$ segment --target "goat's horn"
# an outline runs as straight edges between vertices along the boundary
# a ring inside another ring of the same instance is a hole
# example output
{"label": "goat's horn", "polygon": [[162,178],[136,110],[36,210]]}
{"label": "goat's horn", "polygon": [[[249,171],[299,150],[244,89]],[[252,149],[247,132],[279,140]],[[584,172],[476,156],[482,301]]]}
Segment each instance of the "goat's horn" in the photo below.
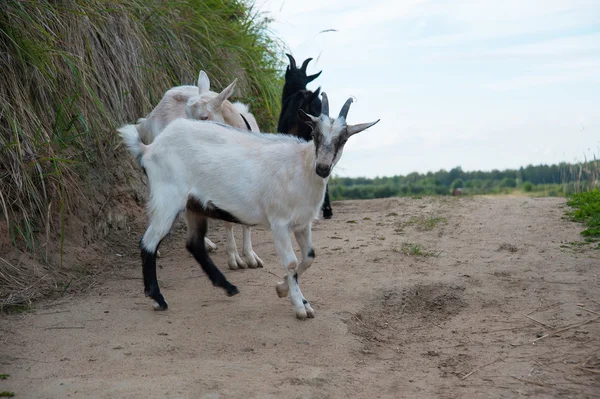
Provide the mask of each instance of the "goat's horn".
{"label": "goat's horn", "polygon": [[342,108],[339,114],[338,118],[340,117],[344,117],[344,119],[346,119],[350,106],[353,101],[352,97],[351,99],[350,97],[345,103]]}
{"label": "goat's horn", "polygon": [[306,72],[306,69],[308,64],[312,59],[313,58],[309,58],[305,60],[302,65],[300,69],[304,72]]}
{"label": "goat's horn", "polygon": [[321,114],[328,116],[329,116],[329,107],[328,98],[325,92],[323,92],[321,93],[322,97],[322,101]]}
{"label": "goat's horn", "polygon": [[296,62],[293,56],[289,54],[286,53],[286,55],[288,58],[289,59],[291,68],[296,68]]}

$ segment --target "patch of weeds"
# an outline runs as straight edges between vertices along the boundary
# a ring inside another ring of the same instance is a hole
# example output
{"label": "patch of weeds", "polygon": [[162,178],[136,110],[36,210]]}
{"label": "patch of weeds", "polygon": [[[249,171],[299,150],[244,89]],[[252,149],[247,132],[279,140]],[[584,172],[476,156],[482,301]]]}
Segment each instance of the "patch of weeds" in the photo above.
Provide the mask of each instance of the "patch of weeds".
{"label": "patch of weeds", "polygon": [[385,258],[377,257],[376,255],[376,257],[372,259],[373,264],[374,263],[378,263],[384,259]]}
{"label": "patch of weeds", "polygon": [[345,223],[352,224],[357,224],[357,221],[355,220],[349,220]]}
{"label": "patch of weeds", "polygon": [[567,243],[572,246],[578,247],[586,245],[588,245],[592,242],[588,241],[584,241],[580,242],[578,241],[575,241]]}
{"label": "patch of weeds", "polygon": [[8,391],[2,391],[4,392],[0,392],[0,397],[14,397],[16,393]]}
{"label": "patch of weeds", "polygon": [[9,379],[7,378],[11,375],[7,374],[0,374],[0,380],[4,380]]}
{"label": "patch of weeds", "polygon": [[391,247],[392,252],[401,253],[408,256],[438,257],[442,253],[440,252],[428,251],[424,246],[420,244],[409,243],[405,243],[398,247]]}
{"label": "patch of weeds", "polygon": [[82,276],[94,275],[92,268],[86,266],[81,264],[74,264],[71,268],[74,272]]}
{"label": "patch of weeds", "polygon": [[600,240],[600,192],[597,188],[590,191],[573,194],[567,204],[569,206],[573,209],[566,214],[571,220],[583,223],[587,228],[580,233],[585,237],[587,242],[595,242]]}
{"label": "patch of weeds", "polygon": [[373,220],[369,217],[364,217],[363,220],[368,221]]}
{"label": "patch of weeds", "polygon": [[34,306],[27,304],[8,304],[10,305],[5,305],[0,308],[1,311],[7,314],[18,314],[30,312],[34,310]]}
{"label": "patch of weeds", "polygon": [[412,196],[411,199],[422,199],[422,196]]}
{"label": "patch of weeds", "polygon": [[402,231],[405,227],[410,226],[416,226],[419,230],[424,231],[431,231],[436,227],[441,224],[447,224],[447,219],[442,217],[413,216],[406,222],[398,223],[397,228],[394,230],[398,233]]}
{"label": "patch of weeds", "polygon": [[386,239],[387,238],[383,236],[379,236],[378,238],[377,236],[378,240],[382,240],[382,241]]}
{"label": "patch of weeds", "polygon": [[67,292],[70,287],[72,282],[73,282],[73,278],[72,278],[67,282],[58,282],[55,289],[53,290],[62,296],[64,296]]}
{"label": "patch of weeds", "polygon": [[398,216],[398,213],[394,212],[391,212],[387,214],[386,217]]}

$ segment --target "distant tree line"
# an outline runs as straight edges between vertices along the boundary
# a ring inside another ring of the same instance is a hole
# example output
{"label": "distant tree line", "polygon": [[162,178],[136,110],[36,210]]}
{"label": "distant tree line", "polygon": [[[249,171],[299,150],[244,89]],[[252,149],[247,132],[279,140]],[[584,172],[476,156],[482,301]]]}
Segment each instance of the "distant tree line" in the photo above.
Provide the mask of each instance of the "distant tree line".
{"label": "distant tree line", "polygon": [[574,164],[563,163],[550,165],[530,165],[516,169],[464,172],[461,167],[455,167],[449,171],[441,170],[424,174],[414,172],[404,176],[400,175],[389,177],[377,177],[373,179],[361,177],[355,178],[339,177],[330,179],[329,190],[332,200],[351,199],[367,199],[400,196],[429,195],[451,195],[455,189],[460,188],[463,194],[488,194],[508,192],[518,189],[526,192],[545,191],[546,195],[555,196],[568,194],[598,183],[600,164],[597,160],[588,163]]}

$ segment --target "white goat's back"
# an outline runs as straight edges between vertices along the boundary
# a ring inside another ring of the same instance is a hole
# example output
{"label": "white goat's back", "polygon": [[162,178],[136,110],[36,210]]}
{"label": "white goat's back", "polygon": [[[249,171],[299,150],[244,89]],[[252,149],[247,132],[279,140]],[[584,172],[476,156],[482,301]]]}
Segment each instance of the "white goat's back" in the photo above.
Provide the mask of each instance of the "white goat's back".
{"label": "white goat's back", "polygon": [[[291,219],[295,224],[306,224],[315,218],[323,198],[324,184],[314,192],[307,178],[314,178],[314,166],[300,167],[314,161],[314,149],[308,148],[308,144],[293,136],[253,133],[236,129],[215,123],[178,119],[167,126],[152,145],[148,146],[142,160],[150,182],[151,196],[170,196],[177,205],[184,204],[190,194],[206,206],[213,205],[230,213],[245,224],[269,226],[271,218]],[[310,175],[306,177],[306,170],[310,170]],[[307,147],[299,151],[299,146]]]}

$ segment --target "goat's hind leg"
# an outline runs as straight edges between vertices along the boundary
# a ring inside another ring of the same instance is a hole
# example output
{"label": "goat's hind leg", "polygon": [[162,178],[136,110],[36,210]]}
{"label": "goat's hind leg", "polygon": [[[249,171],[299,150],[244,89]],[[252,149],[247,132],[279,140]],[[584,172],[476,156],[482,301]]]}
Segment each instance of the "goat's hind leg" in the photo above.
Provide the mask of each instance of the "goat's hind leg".
{"label": "goat's hind leg", "polygon": [[144,235],[140,241],[141,254],[145,295],[153,299],[153,306],[155,310],[165,310],[169,307],[160,290],[157,279],[156,266],[156,260],[158,247],[160,243],[169,232],[179,211],[178,209],[165,208],[164,212],[158,214],[158,217],[153,217],[149,226]]}
{"label": "goat's hind leg", "polygon": [[186,209],[186,220],[188,228],[188,237],[186,247],[200,264],[202,268],[209,278],[214,286],[223,288],[228,296],[232,296],[239,293],[237,287],[231,284],[215,265],[209,256],[206,248],[204,239],[207,231],[207,217],[201,213],[193,210],[193,203],[191,210],[189,201]]}

